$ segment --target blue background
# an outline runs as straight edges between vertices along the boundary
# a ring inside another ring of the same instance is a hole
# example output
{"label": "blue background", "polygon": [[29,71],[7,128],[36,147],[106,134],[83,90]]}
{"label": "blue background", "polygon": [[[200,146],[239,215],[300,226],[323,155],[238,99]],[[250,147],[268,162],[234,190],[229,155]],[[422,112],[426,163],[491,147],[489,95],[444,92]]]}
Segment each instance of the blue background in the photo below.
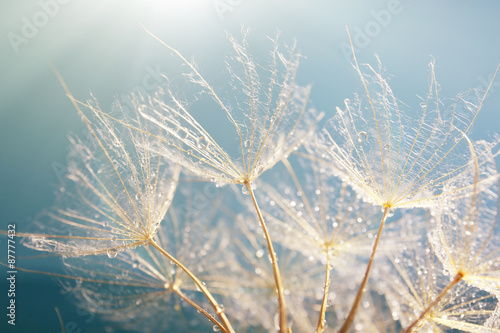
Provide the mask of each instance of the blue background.
{"label": "blue background", "polygon": [[[60,1],[57,7],[46,7],[55,0],[27,1],[1,1],[0,6],[0,226],[5,230],[7,224],[16,223],[18,231],[25,231],[38,213],[52,206],[66,163],[69,133],[85,133],[84,126],[50,68],[50,62],[60,71],[76,98],[85,99],[93,92],[104,110],[109,109],[114,97],[142,87],[148,91],[156,82],[150,72],[157,70],[165,74],[179,73],[178,61],[173,61],[171,53],[143,30],[140,21],[164,41],[178,49],[188,58],[193,56],[208,81],[217,82],[229,50],[226,32],[239,36],[242,25],[251,29],[251,52],[269,52],[271,45],[264,37],[273,36],[278,29],[284,42],[297,38],[299,48],[305,57],[301,62],[298,79],[299,84],[313,84],[312,101],[317,108],[325,111],[328,116],[360,87],[360,82],[341,48],[348,43],[345,25],[349,26],[360,62],[376,62],[373,56],[376,52],[392,77],[391,84],[396,96],[412,106],[418,105],[417,95],[425,95],[429,74],[427,70],[432,55],[436,60],[436,73],[443,97],[452,97],[461,91],[471,88],[485,88],[500,61],[500,3],[496,1],[330,1],[238,0],[112,1],[84,0]],[[20,271],[17,275],[17,325],[14,329],[6,324],[5,310],[0,310],[0,331],[15,332],[57,332],[61,330],[53,306],[59,306],[65,323],[74,322],[76,326],[66,332],[94,332],[100,325],[99,321],[77,313],[70,299],[61,294],[58,284],[52,278]],[[472,138],[485,139],[500,127],[500,78],[498,78],[476,122]],[[6,269],[0,267],[0,309],[5,309],[7,300]],[[38,23],[39,27],[17,46],[13,39],[22,36],[27,22]],[[7,246],[4,238],[0,242],[0,262],[6,262]],[[18,266],[23,266],[23,255],[18,253]],[[51,267],[39,267],[30,260],[29,266],[47,270]]]}

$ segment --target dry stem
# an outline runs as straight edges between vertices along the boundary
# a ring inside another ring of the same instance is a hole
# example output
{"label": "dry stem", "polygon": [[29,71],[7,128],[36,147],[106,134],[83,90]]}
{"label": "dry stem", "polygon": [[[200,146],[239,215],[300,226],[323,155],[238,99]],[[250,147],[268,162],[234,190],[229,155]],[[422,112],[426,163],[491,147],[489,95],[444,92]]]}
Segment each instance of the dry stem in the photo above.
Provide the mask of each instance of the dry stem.
{"label": "dry stem", "polygon": [[246,188],[247,187],[258,215],[267,243],[274,275],[277,293],[279,309],[279,313],[280,333],[284,333],[288,332],[287,328],[286,307],[283,288],[276,255],[263,217],[257,202],[252,188],[250,182],[245,183]]}
{"label": "dry stem", "polygon": [[460,272],[458,272],[455,277],[440,293],[436,298],[422,313],[406,330],[405,329],[403,333],[410,333],[414,327],[416,325],[422,320],[439,301],[454,287],[457,283],[461,281],[464,275]]}
{"label": "dry stem", "polygon": [[223,308],[219,306],[217,302],[202,282],[188,269],[180,262],[158,245],[155,241],[151,239],[151,245],[160,251],[164,255],[177,265],[180,268],[190,277],[200,290],[206,297],[211,304],[217,315],[218,315],[224,326],[224,330],[229,333],[233,333],[235,332],[227,317],[224,312]]}
{"label": "dry stem", "polygon": [[330,265],[329,248],[327,245],[326,250],[326,264],[325,283],[324,287],[323,300],[321,305],[320,314],[316,331],[316,333],[321,333],[324,331],[325,325],[325,314],[328,300],[328,296],[330,281]]}
{"label": "dry stem", "polygon": [[366,286],[373,262],[374,258],[380,238],[388,213],[391,208],[389,206],[385,206],[384,213],[378,231],[375,242],[373,246],[372,251],[367,268],[354,302],[351,309],[349,314],[345,322],[339,331],[339,333],[347,333],[354,320],[355,316],[363,295]]}

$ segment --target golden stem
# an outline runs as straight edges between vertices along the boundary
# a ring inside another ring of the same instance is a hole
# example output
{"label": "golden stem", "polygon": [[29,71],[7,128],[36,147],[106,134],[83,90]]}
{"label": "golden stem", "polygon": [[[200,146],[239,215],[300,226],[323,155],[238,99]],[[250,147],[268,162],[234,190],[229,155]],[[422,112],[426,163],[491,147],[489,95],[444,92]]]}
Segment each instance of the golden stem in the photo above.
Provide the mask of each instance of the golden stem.
{"label": "golden stem", "polygon": [[257,202],[252,188],[250,182],[246,182],[245,185],[248,189],[249,193],[250,194],[257,213],[265,236],[271,260],[275,281],[277,293],[279,309],[279,313],[280,333],[284,333],[288,332],[287,328],[286,307],[283,288],[280,274],[276,255],[263,217]]}
{"label": "golden stem", "polygon": [[216,313],[219,317],[228,333],[233,333],[235,332],[227,317],[224,312],[223,308],[219,306],[217,302],[202,282],[188,269],[180,262],[161,247],[151,238],[151,245],[154,247],[173,262],[180,268],[190,277],[200,290],[206,297],[211,304]]}
{"label": "golden stem", "polygon": [[349,314],[345,322],[339,331],[339,333],[347,333],[354,320],[356,313],[361,301],[368,279],[374,259],[374,258],[380,238],[385,222],[388,213],[391,208],[389,206],[385,206],[384,213],[378,231],[375,242],[373,246],[372,251],[367,268],[354,302],[351,309]]}
{"label": "golden stem", "polygon": [[440,293],[436,298],[421,314],[407,329],[402,332],[405,333],[410,333],[414,327],[415,326],[422,320],[439,301],[454,287],[457,283],[461,281],[464,275],[460,272],[458,272],[455,277]]}
{"label": "golden stem", "polygon": [[330,282],[330,267],[329,248],[327,245],[326,250],[326,266],[325,283],[323,296],[323,300],[321,305],[320,314],[316,331],[316,333],[321,333],[324,331],[325,325],[325,316],[328,299],[329,286]]}
{"label": "golden stem", "polygon": [[224,326],[220,323],[210,314],[204,309],[187,297],[181,290],[174,286],[173,290],[178,296],[192,306],[197,309],[197,311],[201,313],[207,317],[211,322],[218,326],[221,331],[221,332],[226,333],[228,333],[227,332]]}
{"label": "golden stem", "polygon": [[58,317],[61,328],[61,332],[64,333],[65,333],[65,328],[63,320],[60,312],[58,307],[56,305],[55,309],[57,316]]}

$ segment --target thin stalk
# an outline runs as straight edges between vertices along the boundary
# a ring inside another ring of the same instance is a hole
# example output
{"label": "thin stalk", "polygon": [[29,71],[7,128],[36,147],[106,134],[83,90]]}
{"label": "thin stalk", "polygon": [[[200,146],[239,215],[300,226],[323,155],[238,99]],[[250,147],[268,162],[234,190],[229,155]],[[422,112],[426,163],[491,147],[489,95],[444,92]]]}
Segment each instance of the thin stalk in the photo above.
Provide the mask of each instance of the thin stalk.
{"label": "thin stalk", "polygon": [[181,290],[174,286],[173,290],[178,296],[189,304],[193,307],[197,309],[197,311],[201,313],[207,317],[211,322],[218,326],[221,331],[221,332],[226,333],[228,333],[227,332],[224,326],[220,323],[210,314],[204,309],[187,297]]}
{"label": "thin stalk", "polygon": [[423,319],[440,300],[458,283],[461,281],[464,275],[460,272],[458,272],[455,277],[440,293],[436,298],[422,313],[407,329],[402,332],[405,333],[410,333],[415,326]]}
{"label": "thin stalk", "polygon": [[316,333],[321,333],[324,331],[325,325],[325,316],[328,299],[328,295],[330,282],[330,266],[329,249],[327,246],[326,251],[326,266],[325,283],[323,296],[323,300],[321,305],[320,314],[316,331]]}
{"label": "thin stalk", "polygon": [[233,328],[224,312],[223,308],[219,306],[217,302],[202,282],[188,269],[180,262],[161,247],[151,238],[151,245],[154,247],[173,262],[187,274],[193,281],[201,291],[206,297],[211,304],[216,313],[219,317],[228,333],[235,333]]}
{"label": "thin stalk", "polygon": [[287,325],[286,311],[286,307],[283,288],[280,274],[276,255],[263,217],[257,202],[252,188],[250,182],[245,183],[245,184],[250,194],[257,213],[264,233],[271,259],[272,266],[274,275],[278,301],[279,309],[279,313],[280,333],[284,333],[288,332]]}
{"label": "thin stalk", "polygon": [[385,207],[382,219],[378,231],[369,261],[364,277],[362,281],[354,302],[351,309],[349,314],[345,322],[339,331],[339,333],[347,333],[354,320],[356,313],[361,301],[369,276],[377,248],[380,238],[390,207]]}
{"label": "thin stalk", "polygon": [[57,316],[58,317],[61,328],[61,332],[64,333],[65,333],[65,329],[63,320],[60,312],[58,307],[56,305],[55,309]]}

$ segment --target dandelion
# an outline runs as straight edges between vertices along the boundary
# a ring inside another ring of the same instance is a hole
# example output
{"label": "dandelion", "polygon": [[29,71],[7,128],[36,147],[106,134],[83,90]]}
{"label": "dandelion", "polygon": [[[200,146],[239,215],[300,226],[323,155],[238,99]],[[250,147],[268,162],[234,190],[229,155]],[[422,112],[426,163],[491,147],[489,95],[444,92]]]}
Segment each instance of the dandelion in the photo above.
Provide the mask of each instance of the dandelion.
{"label": "dandelion", "polygon": [[[498,182],[485,189],[481,189],[477,184],[483,182],[484,179],[498,179],[497,168],[491,158],[497,155],[499,151],[491,152],[500,142],[498,138],[495,143],[489,143],[482,141],[471,147],[476,166],[470,176],[464,184],[472,188],[470,195],[457,198],[443,198],[440,207],[434,211],[436,222],[435,227],[431,232],[431,242],[434,249],[445,270],[458,280],[462,280],[481,289],[499,296],[500,274],[500,239],[496,233],[498,214]],[[485,159],[491,163],[482,163]]]}
{"label": "dandelion", "polygon": [[[345,333],[351,325],[361,298],[370,270],[381,232],[387,218],[394,214],[395,208],[432,207],[437,198],[454,194],[449,191],[443,191],[447,184],[463,177],[470,167],[469,159],[463,157],[463,151],[469,147],[466,136],[482,106],[489,87],[483,95],[476,91],[459,94],[448,108],[442,111],[438,85],[435,78],[434,63],[430,65],[431,75],[428,93],[421,103],[422,113],[417,122],[407,117],[406,106],[397,100],[385,78],[379,61],[377,70],[368,65],[363,65],[366,70],[362,71],[354,55],[355,68],[363,84],[365,99],[356,95],[353,101],[345,99],[345,110],[337,109],[337,113],[324,129],[320,144],[315,147],[322,154],[320,159],[331,165],[334,174],[348,182],[365,200],[382,207],[384,213],[366,272],[366,278],[362,283],[351,314],[340,332]],[[454,193],[460,193],[465,188],[456,188]]]}
{"label": "dandelion", "polygon": [[300,57],[295,44],[284,53],[278,50],[278,38],[272,40],[274,46],[270,56],[270,66],[258,65],[248,51],[248,31],[244,31],[242,42],[237,42],[233,37],[229,38],[236,56],[227,63],[230,80],[230,91],[220,95],[200,74],[194,63],[189,62],[176,50],[159,40],[164,45],[177,55],[189,69],[188,76],[189,82],[199,89],[201,94],[205,94],[211,97],[211,105],[202,107],[213,109],[225,114],[236,131],[239,154],[231,157],[222,147],[196,120],[189,112],[188,105],[176,98],[171,90],[163,91],[144,100],[145,104],[140,106],[139,110],[142,116],[157,127],[163,144],[158,152],[172,159],[197,174],[218,183],[248,184],[300,146],[313,131],[320,115],[308,105],[310,87],[299,87],[295,81]]}
{"label": "dandelion", "polygon": [[[54,252],[64,256],[76,256],[96,254],[107,254],[111,258],[115,257],[119,251],[149,244],[169,208],[176,189],[180,170],[175,164],[167,162],[164,157],[154,155],[142,147],[145,140],[153,144],[151,138],[127,128],[120,130],[113,122],[97,113],[90,118],[85,115],[75,102],[78,111],[90,133],[86,139],[71,139],[72,146],[69,155],[68,171],[64,185],[60,189],[57,207],[42,216],[33,228],[30,234],[20,235],[29,237],[25,244],[33,249]],[[133,125],[143,128],[147,128],[138,117]],[[127,119],[127,123],[132,123],[133,119]]]}
{"label": "dandelion", "polygon": [[[89,141],[73,140],[73,144],[67,184],[62,190],[62,198],[60,202],[66,205],[65,209],[57,208],[45,215],[49,223],[38,222],[38,228],[43,231],[49,228],[49,233],[32,233],[19,235],[28,238],[26,245],[37,250],[55,252],[64,256],[81,256],[106,253],[109,258],[116,258],[121,250],[151,245],[186,273],[207,298],[223,323],[221,327],[229,332],[233,330],[224,313],[205,286],[188,268],[158,244],[154,237],[170,205],[177,186],[180,169],[178,165],[166,161],[164,157],[152,153],[146,146],[151,146],[155,140],[149,135],[145,135],[148,130],[136,111],[135,118],[126,117],[119,122],[125,126],[119,128],[111,118],[103,116],[98,104],[89,102],[85,104],[75,100],[58,73],[59,79],[90,132]],[[90,119],[80,110],[80,105],[85,105],[91,110],[94,117]],[[125,110],[118,104],[115,111],[119,115],[125,116]]]}
{"label": "dandelion", "polygon": [[[243,214],[229,215],[229,221],[225,221],[226,229],[233,239],[225,253],[225,261],[232,263],[226,270],[222,270],[207,279],[207,284],[216,293],[221,295],[226,306],[232,309],[231,314],[242,329],[251,329],[262,327],[267,332],[280,329],[279,311],[275,312],[276,306],[274,273],[269,264],[270,256],[264,252],[265,244],[261,233],[246,221],[252,218]],[[289,327],[295,332],[312,332],[315,328],[315,323],[312,319],[316,290],[322,283],[320,267],[306,257],[297,252],[288,250],[279,246],[275,247],[280,259],[279,264],[285,296],[287,303]]]}
{"label": "dandelion", "polygon": [[[227,328],[214,317],[205,307],[200,299],[200,288],[189,274],[176,263],[151,246],[146,246],[119,252],[114,259],[109,259],[106,255],[64,258],[64,262],[67,274],[48,274],[61,277],[66,291],[75,296],[82,308],[117,324],[126,329],[144,332],[156,332],[168,330],[190,331],[200,326],[200,321],[182,320],[183,318],[195,316],[197,312],[203,314],[220,332],[228,332]],[[224,262],[221,255],[226,249],[229,239],[229,234],[225,233],[220,227],[215,225],[213,218],[219,206],[215,205],[210,209],[198,209],[193,205],[196,192],[192,186],[187,186],[179,191],[154,237],[154,243],[196,273],[197,280],[208,278],[212,272],[227,268],[228,263]],[[217,304],[218,312],[225,312],[222,304]]]}
{"label": "dandelion", "polygon": [[[266,183],[259,183],[261,202],[266,203],[263,207],[263,215],[272,228],[273,238],[283,246],[299,252],[307,257],[324,265],[326,272],[320,312],[316,332],[323,332],[325,324],[325,314],[327,306],[331,276],[331,270],[342,270],[357,261],[361,263],[361,258],[370,252],[370,235],[376,234],[375,216],[379,220],[380,209],[366,203],[344,183],[337,179],[327,176],[318,163],[307,159],[292,160],[282,160],[284,168],[273,169],[270,175],[277,186]],[[337,280],[338,275],[334,281],[336,285],[343,285],[342,281]]]}
{"label": "dandelion", "polygon": [[394,319],[398,319],[405,328],[404,333],[422,331],[443,331],[449,329],[455,329],[467,332],[483,332],[485,323],[492,313],[496,300],[493,296],[452,277],[445,271],[429,244],[424,239],[415,246],[411,246],[406,250],[393,253],[389,256],[392,269],[383,269],[380,276],[383,283],[379,283],[386,297]]}

